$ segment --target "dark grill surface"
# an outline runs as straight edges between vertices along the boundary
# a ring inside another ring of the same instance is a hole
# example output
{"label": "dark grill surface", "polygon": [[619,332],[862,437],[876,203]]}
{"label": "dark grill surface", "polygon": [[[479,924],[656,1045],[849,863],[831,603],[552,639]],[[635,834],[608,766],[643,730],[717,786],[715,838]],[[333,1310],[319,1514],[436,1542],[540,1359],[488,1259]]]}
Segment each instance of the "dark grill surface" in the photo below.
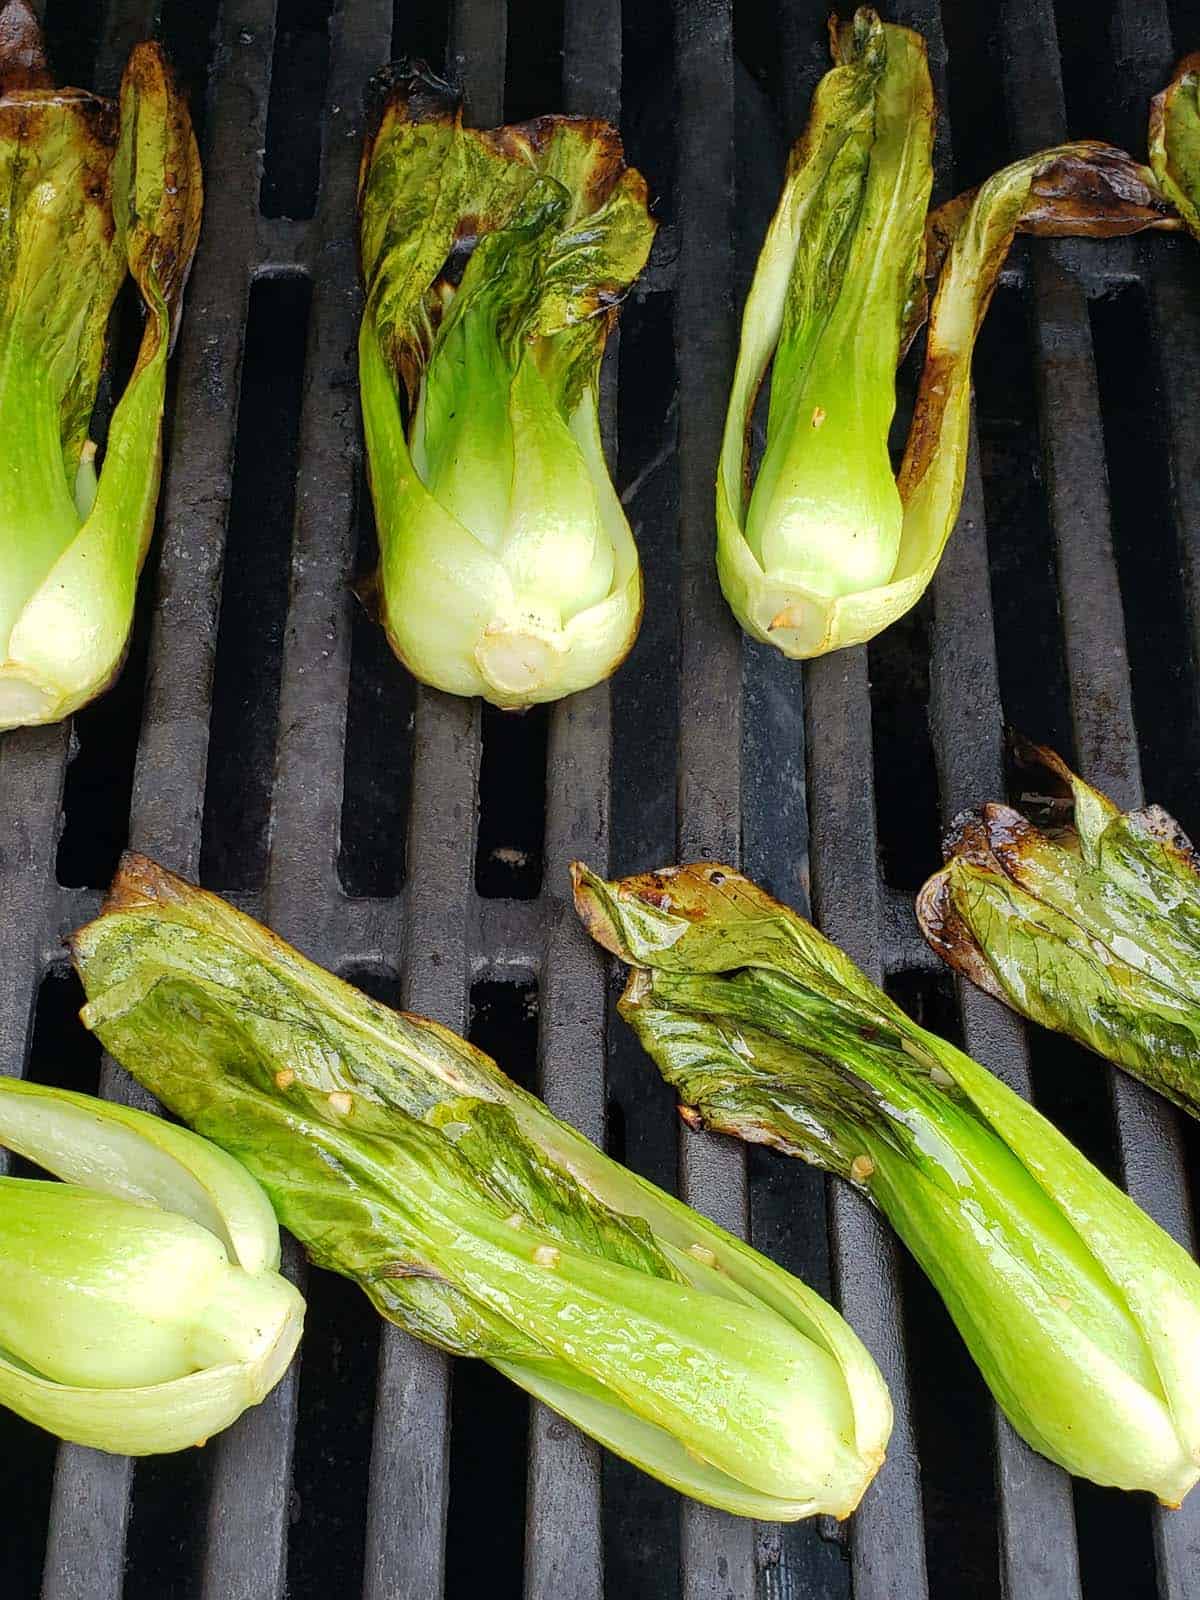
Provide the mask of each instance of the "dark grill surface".
{"label": "dark grill surface", "polygon": [[[202,1451],[137,1463],[62,1446],[0,1411],[0,1567],[5,1595],[67,1600],[344,1596],[556,1600],[864,1600],[1200,1597],[1200,1491],[1176,1514],[1072,1481],[1021,1444],[997,1415],[935,1298],[857,1196],[793,1163],[683,1132],[659,1079],[608,1010],[606,972],[565,904],[567,862],[576,854],[623,872],[705,854],[732,860],[803,907],[877,979],[1040,1103],[1172,1233],[1192,1244],[1198,1139],[1161,1100],[945,979],[916,937],[910,894],[935,862],[940,824],[966,804],[1004,793],[1003,721],[1053,742],[1123,805],[1149,793],[1200,832],[1196,673],[1200,564],[1200,261],[1193,245],[1166,239],[1016,249],[976,356],[978,438],[959,527],[926,603],[871,646],[799,668],[743,641],[715,586],[712,484],[741,301],[792,138],[826,59],[820,0],[512,0],[343,0],[109,0],[48,0],[47,30],[60,77],[112,91],[130,42],[157,29],[191,89],[206,165],[208,212],[176,359],[162,518],[121,685],[74,722],[0,742],[0,1068],[134,1100],[139,1094],[78,1027],[59,937],[94,911],[125,839],[250,908],[317,959],[380,995],[465,1029],[589,1134],[836,1296],[885,1369],[898,1411],[888,1463],[850,1526],[756,1527],[679,1500],[598,1449],[480,1365],[452,1362],[383,1325],[351,1288],[288,1257],[311,1302],[301,1364],[264,1405]],[[607,367],[609,448],[647,569],[647,613],[638,649],[612,685],[516,720],[411,685],[349,592],[374,540],[362,476],[353,354],[358,306],[352,219],[364,83],[392,53],[420,54],[463,80],[472,119],[487,124],[559,108],[616,118],[659,200],[662,234]],[[925,33],[944,110],[938,191],[977,181],[1006,158],[1076,133],[1143,147],[1146,99],[1200,34],[1196,0],[902,1],[891,14]]]}

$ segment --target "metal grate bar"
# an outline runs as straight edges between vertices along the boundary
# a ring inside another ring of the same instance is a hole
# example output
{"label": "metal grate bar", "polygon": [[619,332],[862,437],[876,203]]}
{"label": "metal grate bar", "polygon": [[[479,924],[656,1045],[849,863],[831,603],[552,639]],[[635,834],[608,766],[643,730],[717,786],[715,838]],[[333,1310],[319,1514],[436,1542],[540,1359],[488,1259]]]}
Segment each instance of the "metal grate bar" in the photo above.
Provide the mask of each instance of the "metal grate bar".
{"label": "metal grate bar", "polygon": [[[548,748],[545,860],[546,939],[540,993],[539,1092],[553,1111],[604,1147],[606,964],[574,914],[569,895],[569,865],[574,858],[608,866],[610,825],[611,691],[607,681],[552,708]],[[530,1410],[528,1505],[525,1556],[526,1600],[555,1600],[566,1594],[581,1600],[601,1600],[604,1590],[600,1447],[536,1400]],[[619,126],[621,91],[621,12],[619,0],[569,0],[564,14],[563,111],[606,117]],[[616,463],[615,336],[603,369],[603,432],[608,461]]]}
{"label": "metal grate bar", "polygon": [[[986,529],[977,447],[973,441],[961,514],[934,584],[930,713],[943,813],[947,820],[985,795],[1003,794],[1002,715],[991,612]],[[1068,1475],[1029,1448],[995,1409],[996,1469],[1004,1592],[1022,1600],[1076,1600],[1081,1593],[1071,1485]],[[966,1048],[1027,1100],[1032,1095],[1028,1054],[1022,1022],[962,979],[957,985]]]}
{"label": "metal grate bar", "polygon": [[[133,1472],[132,1461],[62,1443],[57,1454],[43,1577],[43,1600],[114,1600],[121,1594]],[[114,0],[108,10],[94,74],[96,90],[112,95],[117,92],[124,63],[132,44],[152,30],[153,7],[145,0]],[[132,1103],[145,1103],[145,1098],[106,1058],[100,1088],[105,1095]],[[54,853],[50,853],[44,894],[50,900],[54,878]],[[59,729],[50,729],[54,745],[65,755],[66,746]],[[60,766],[56,779],[60,805],[65,768]]]}
{"label": "metal grate bar", "polygon": [[263,145],[274,33],[274,0],[242,0],[226,9],[221,36],[222,68],[213,85],[204,156],[208,171],[245,175],[241,182],[208,182],[203,228],[175,357],[175,393],[170,454],[164,484],[161,547],[142,726],[134,778],[131,835],[137,846],[175,870],[194,875],[198,865],[226,520],[232,483],[239,385],[249,285],[253,275],[259,156]]}
{"label": "metal grate bar", "polygon": [[[1141,797],[1140,757],[1133,715],[1123,616],[1112,541],[1099,402],[1086,306],[1065,265],[1061,246],[1035,258],[1032,277],[1043,440],[1046,455],[1077,760],[1090,779],[1122,805],[1137,804]],[[1194,1249],[1177,1113],[1164,1101],[1123,1074],[1109,1070],[1119,1164],[1126,1187],[1139,1204],[1190,1248]],[[1018,23],[1009,12],[1007,32],[1012,46],[1012,66],[1005,86],[1020,139],[1034,146],[1061,137],[1065,123],[1053,14],[1045,4],[1035,4]],[[1200,1570],[1195,1563],[1195,1512],[1155,1513],[1155,1538],[1164,1592],[1180,1596],[1200,1594]]]}
{"label": "metal grate bar", "polygon": [[[737,349],[733,303],[733,18],[730,0],[676,0],[674,32],[676,87],[678,104],[677,197],[679,256],[674,329],[679,403],[681,684],[677,804],[678,850],[681,861],[709,858],[739,862],[741,853],[741,638],[714,582],[712,558],[715,536],[711,467],[719,451],[725,404]],[[682,1592],[686,1600],[749,1600],[755,1586],[753,1525],[686,1500],[681,1503]],[[744,1238],[749,1222],[744,1150],[734,1143],[680,1129],[680,1193],[690,1204]]]}
{"label": "metal grate bar", "polygon": [[[1119,1149],[1124,1180],[1131,1194],[1170,1234],[1195,1254],[1197,1243],[1193,1194],[1189,1188],[1180,1114],[1122,1074],[1115,1074],[1113,1084]],[[1164,86],[1175,60],[1167,9],[1162,0],[1118,0],[1114,23],[1113,48],[1120,63],[1119,86],[1132,101],[1140,122],[1150,96]],[[1175,246],[1166,252],[1162,240],[1141,241],[1139,252],[1142,275],[1150,279],[1149,301],[1154,305],[1156,283],[1178,284],[1183,274],[1177,269],[1191,267],[1191,292],[1169,332],[1160,325],[1159,356],[1163,373],[1168,426],[1197,392],[1186,370],[1189,348],[1194,352],[1200,323],[1195,294],[1194,262]],[[1154,1533],[1160,1593],[1164,1600],[1195,1600],[1200,1593],[1200,1509],[1193,1494],[1178,1511],[1156,1510]],[[1172,431],[1172,476],[1177,497],[1176,530],[1186,578],[1189,552],[1194,549],[1200,508],[1190,502],[1196,475],[1187,469],[1183,431]],[[1200,617],[1194,594],[1189,607],[1194,628]],[[1193,683],[1198,656],[1194,652],[1190,663]],[[1196,41],[1179,40],[1179,54]],[[1136,742],[1136,731],[1131,724],[1126,736]]]}
{"label": "metal grate bar", "polygon": [[[605,970],[564,893],[571,859],[606,863],[608,854],[609,740],[609,689],[605,683],[555,708],[549,744],[546,873],[552,899],[547,911],[547,944],[540,999],[540,1093],[554,1112],[603,1145],[604,1135]],[[539,1402],[531,1402],[528,1513],[525,1559],[525,1592],[530,1600],[555,1600],[563,1594],[599,1600],[603,1593],[600,1450],[598,1446]]]}
{"label": "metal grate bar", "polygon": [[490,127],[502,123],[504,114],[504,92],[507,49],[507,0],[451,0],[451,25],[446,66],[452,80],[463,88],[467,121],[475,126]]}
{"label": "metal grate bar", "polygon": [[[419,689],[416,696],[405,950],[402,996],[405,1006],[463,1032],[466,1026],[468,977],[465,925],[473,862],[471,823],[479,757],[478,709],[470,703],[454,701],[431,690]],[[442,1594],[449,1449],[449,1358],[387,1324],[381,1330],[367,1528],[366,1594],[374,1600],[398,1594]]]}
{"label": "metal grate bar", "polygon": [[1200,392],[1200,318],[1197,314],[1196,276],[1186,255],[1189,243],[1179,240],[1162,253],[1147,276],[1147,295],[1163,379],[1167,441],[1171,465],[1171,485],[1191,640],[1192,671],[1200,660],[1200,477],[1195,470],[1193,398]]}
{"label": "metal grate bar", "polygon": [[[959,519],[932,586],[930,639],[930,730],[937,771],[942,820],[947,823],[962,809],[979,803],[980,796],[1004,793],[1003,722],[990,591],[985,511],[977,442],[973,434]],[[1027,1446],[993,1404],[999,1547],[1003,1592],[1021,1600],[1080,1600],[1081,1587],[1070,1476]],[[1025,1098],[1031,1098],[1031,1078],[1024,1028],[1019,1019],[961,979],[955,982],[965,1048]],[[903,19],[927,35],[935,91],[940,105],[948,105],[947,58],[939,8],[920,0]],[[935,200],[950,192],[952,130],[944,118],[940,127]],[[889,943],[892,970],[919,964],[903,957],[894,930]],[[911,895],[903,895],[904,928],[915,930]]]}
{"label": "metal grate bar", "polygon": [[59,1450],[54,1482],[42,1588],[43,1600],[115,1600],[122,1592],[133,1463],[129,1458],[103,1455],[64,1444]]}
{"label": "metal grate bar", "polygon": [[[904,1339],[897,1247],[881,1219],[847,1184],[833,1183],[830,1194],[830,1226],[839,1304],[874,1356],[891,1388],[896,1420],[887,1459],[849,1528],[857,1600],[884,1600],[897,1595],[924,1596],[926,1585],[921,1488]],[[814,914],[820,928],[878,982],[885,976],[879,928],[876,826],[871,782],[872,760],[866,650],[859,648],[810,662],[806,672],[807,746]]]}
{"label": "metal grate bar", "polygon": [[[403,1005],[461,1032],[466,1030],[469,972],[466,935],[473,898],[473,848],[480,747],[479,706],[418,686],[416,694],[403,985]],[[374,1600],[397,1594],[440,1596],[443,1591],[446,1511],[449,1497],[450,1365],[445,1356],[387,1325],[381,1331],[367,1527],[366,1594]],[[502,118],[507,15],[503,0],[458,0],[453,12],[447,67],[460,75],[471,122],[492,126]]]}
{"label": "metal grate bar", "polygon": [[[333,24],[325,116],[326,146],[315,231],[322,252],[310,323],[301,431],[288,628],[283,653],[271,838],[265,897],[266,920],[329,967],[341,966],[346,953],[329,940],[328,913],[337,900],[336,857],[349,660],[348,578],[353,566],[353,516],[357,435],[352,376],[345,371],[355,343],[355,247],[345,221],[353,215],[362,85],[388,45],[387,30],[372,26],[374,6],[348,4]],[[288,1510],[298,1397],[298,1371],[295,1363],[285,1382],[219,1444],[210,1510],[204,1593],[210,1597],[282,1595],[286,1583]],[[303,1285],[305,1270],[298,1250],[288,1250],[289,1272]]]}
{"label": "metal grate bar", "polygon": [[[1122,1167],[1130,1192],[1177,1239],[1195,1253],[1194,1197],[1188,1192],[1180,1115],[1120,1075],[1113,1083]],[[1166,390],[1165,400],[1172,451],[1172,475],[1176,498],[1176,529],[1186,586],[1200,510],[1193,502],[1196,475],[1188,470],[1184,432],[1171,426],[1186,401],[1197,393],[1187,369],[1189,354],[1195,352],[1200,319],[1197,314],[1193,271],[1187,301],[1178,307],[1169,333],[1160,321],[1159,354]],[[1144,5],[1120,0],[1113,34],[1122,68],[1120,79],[1140,110],[1165,82],[1175,59],[1167,10],[1160,0]],[[1200,1509],[1192,1496],[1178,1512],[1156,1512],[1155,1541],[1161,1594],[1168,1600],[1186,1600],[1200,1593]],[[1149,302],[1154,306],[1160,281],[1174,290],[1193,263],[1176,249],[1153,251],[1144,243],[1140,252],[1145,275],[1150,278]],[[1189,607],[1194,629],[1200,621],[1200,609],[1193,591]],[[1194,648],[1190,664],[1194,683],[1198,657]]]}
{"label": "metal grate bar", "polygon": [[69,734],[66,724],[29,731],[21,740],[8,738],[0,742],[0,790],[4,807],[4,847],[0,857],[0,968],[7,978],[0,990],[0,1065],[5,1072],[20,1072],[28,1051],[33,1006],[43,967],[44,904],[54,896],[54,871]]}
{"label": "metal grate bar", "polygon": [[[1196,283],[1191,241],[1155,241],[1145,252],[1145,284],[1163,382],[1166,425],[1176,529],[1191,636],[1191,679],[1194,683],[1200,658],[1200,478],[1195,469],[1195,422],[1193,412],[1196,393],[1200,393],[1200,313],[1197,308]],[[1122,13],[1132,9],[1127,28],[1140,20],[1145,31],[1138,80],[1145,97],[1163,87],[1175,58],[1194,46],[1196,40],[1180,37],[1172,41],[1167,12],[1160,0],[1145,5],[1123,0]]]}
{"label": "metal grate bar", "polygon": [[356,557],[356,501],[360,456],[355,354],[360,304],[354,219],[363,129],[363,98],[367,81],[390,52],[390,19],[376,0],[345,0],[332,20],[322,173],[317,218],[319,269],[315,275],[300,431],[294,542],[281,678],[266,904],[268,921],[287,938],[301,944],[324,965],[338,967],[355,954],[337,940],[338,860],[350,662],[352,582]]}
{"label": "metal grate bar", "polygon": [[[220,41],[223,70],[212,90],[206,169],[246,174],[244,183],[209,183],[204,232],[190,291],[178,360],[173,452],[164,495],[164,530],[142,733],[135,775],[131,828],[133,841],[179,871],[194,872],[198,864],[212,690],[212,671],[235,440],[246,309],[258,255],[257,200],[272,56],[275,7],[269,0],[252,0],[225,10]],[[214,1443],[211,1490],[201,1583],[205,1595],[236,1597],[279,1593],[283,1582],[283,1523],[288,1485],[271,1480],[279,1418],[295,1416],[294,1369],[261,1408]]]}
{"label": "metal grate bar", "polygon": [[[837,1302],[878,1362],[892,1392],[896,1420],[885,1464],[848,1527],[856,1600],[888,1600],[901,1594],[919,1599],[927,1589],[921,1489],[902,1318],[897,1246],[884,1224],[863,1199],[843,1183],[831,1181],[827,1200]],[[804,670],[807,774],[814,918],[824,933],[843,948],[877,981],[884,976],[883,905],[879,876],[872,774],[871,713],[866,650],[860,648],[810,662]],[[825,9],[815,5],[804,9],[803,24],[784,31],[784,83],[811,80],[811,39],[820,35]],[[808,100],[798,94],[787,96],[788,136],[795,139],[807,119]]]}
{"label": "metal grate bar", "polygon": [[[214,1443],[214,1460],[203,1563],[202,1600],[272,1600],[283,1595],[286,1581],[287,1523],[293,1437],[296,1423],[299,1363],[298,1359],[264,1402],[246,1414]],[[303,1291],[304,1273],[301,1255],[292,1241],[284,1240],[284,1268]]]}

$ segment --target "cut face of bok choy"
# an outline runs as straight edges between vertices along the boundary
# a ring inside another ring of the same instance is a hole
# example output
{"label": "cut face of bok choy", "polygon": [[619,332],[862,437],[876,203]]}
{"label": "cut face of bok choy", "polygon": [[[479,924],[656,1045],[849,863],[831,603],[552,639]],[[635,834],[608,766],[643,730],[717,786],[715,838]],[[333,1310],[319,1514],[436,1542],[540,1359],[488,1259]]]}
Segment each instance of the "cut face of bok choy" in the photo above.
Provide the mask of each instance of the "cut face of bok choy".
{"label": "cut face of bok choy", "polygon": [[285,1372],[300,1338],[305,1302],[279,1271],[279,1231],[266,1196],[239,1163],[198,1136],[139,1110],[19,1080],[0,1078],[0,1144],[66,1181],[0,1177],[0,1403],[64,1439],[117,1454],[153,1454],[200,1444],[263,1399]]}
{"label": "cut face of bok choy", "polygon": [[125,859],[102,915],[73,937],[73,954],[89,997],[83,1019],[130,1070],[174,1111],[240,1160],[263,1184],[283,1222],[317,1262],[358,1282],[383,1316],[448,1351],[482,1358],[609,1447],[686,1494],[744,1516],[783,1519],[851,1512],[882,1461],[892,1419],[886,1387],[871,1358],[842,1318],[815,1293],[739,1241],[613,1162],[462,1039],[431,1021],[392,1011],[324,972],[232,907],[133,855]]}
{"label": "cut face of bok choy", "polygon": [[[161,465],[161,430],[168,356],[198,235],[202,200],[199,160],[188,114],[157,43],[138,44],[128,59],[117,105],[80,90],[52,88],[36,20],[24,0],[9,0],[0,12],[0,345],[0,729],[60,720],[104,690],[120,669],[132,621],[137,578],[153,528]],[[135,368],[112,414],[99,481],[88,436],[114,299],[128,273],[136,283],[147,316]]]}
{"label": "cut face of bok choy", "polygon": [[[1168,223],[1170,212],[1148,171],[1111,147],[1079,142],[1023,159],[927,218],[935,114],[924,44],[918,35],[863,10],[831,33],[835,64],[816,89],[808,126],[791,153],[780,204],[770,225],[746,304],[717,478],[717,568],[727,601],[747,633],[793,657],[810,657],[869,640],[913,605],[930,582],[958,514],[968,446],[971,353],[1014,232],[1110,235]],[[926,283],[939,275],[914,414],[899,475],[893,478],[888,449],[898,361],[926,316]],[[771,379],[765,451],[750,482],[749,437],[756,400],[769,367]]]}
{"label": "cut face of bok choy", "polygon": [[694,1121],[796,1155],[853,1183],[888,1218],[939,1293],[999,1404],[1024,1440],[1068,1470],[1106,1485],[1152,1491],[1166,1506],[1178,1505],[1200,1476],[1200,1267],[1044,1118],[961,1050],[918,1026],[808,923],[729,867],[702,863],[611,883],[576,866],[576,906],[594,938],[634,967],[620,1009]]}
{"label": "cut face of bok choy", "polygon": [[1067,797],[1046,832],[1008,805],[992,803],[958,817],[946,844],[947,865],[927,882],[917,898],[917,916],[928,942],[949,964],[1019,1013],[1081,1042],[1200,1117],[1200,870],[1191,844],[1168,813],[1154,805],[1124,812],[1072,772],[1052,750],[1022,744],[1024,758],[1057,781]]}
{"label": "cut face of bok choy", "polygon": [[605,464],[598,419],[599,367],[619,303],[647,260],[654,231],[642,176],[625,165],[618,133],[603,122],[556,116],[484,132],[464,127],[456,93],[420,66],[395,76],[364,150],[360,183],[360,246],[366,298],[359,343],[361,399],[381,555],[373,594],[393,649],[417,677],[439,688],[515,710],[592,685],[612,673],[632,645],[641,615],[642,589],[636,546]]}

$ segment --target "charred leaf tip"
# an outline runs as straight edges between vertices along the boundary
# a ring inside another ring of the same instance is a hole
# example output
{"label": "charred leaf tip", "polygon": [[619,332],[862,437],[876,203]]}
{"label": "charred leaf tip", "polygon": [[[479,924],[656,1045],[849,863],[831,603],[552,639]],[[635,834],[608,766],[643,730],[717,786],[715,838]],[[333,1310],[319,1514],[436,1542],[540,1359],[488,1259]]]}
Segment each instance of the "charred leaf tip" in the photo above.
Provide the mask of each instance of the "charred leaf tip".
{"label": "charred leaf tip", "polygon": [[964,808],[953,817],[943,834],[941,842],[943,861],[948,864],[956,857],[968,849],[981,831],[986,833],[987,805]]}
{"label": "charred leaf tip", "polygon": [[380,123],[389,111],[394,109],[410,122],[452,122],[461,110],[462,94],[454,85],[436,74],[423,58],[404,56],[383,66],[369,79],[364,97],[367,109],[368,141],[378,132]]}
{"label": "charred leaf tip", "polygon": [[929,877],[917,892],[914,904],[915,915],[920,928],[926,939],[939,937],[943,928],[949,891],[949,867],[944,867]]}
{"label": "charred leaf tip", "polygon": [[1007,723],[1004,730],[1005,741],[1013,759],[1022,765],[1039,765],[1047,754],[1051,754],[1047,747],[1038,743],[1022,731]]}
{"label": "charred leaf tip", "polygon": [[569,874],[573,892],[578,895],[581,891],[586,889],[595,876],[585,862],[581,860],[573,860],[569,866]]}
{"label": "charred leaf tip", "polygon": [[135,850],[125,850],[121,856],[101,909],[101,915],[133,908],[173,896],[182,880],[149,857]]}
{"label": "charred leaf tip", "polygon": [[604,905],[605,881],[581,862],[577,861],[570,864],[573,900],[576,911],[586,931],[603,948],[620,957],[625,957],[618,932]]}

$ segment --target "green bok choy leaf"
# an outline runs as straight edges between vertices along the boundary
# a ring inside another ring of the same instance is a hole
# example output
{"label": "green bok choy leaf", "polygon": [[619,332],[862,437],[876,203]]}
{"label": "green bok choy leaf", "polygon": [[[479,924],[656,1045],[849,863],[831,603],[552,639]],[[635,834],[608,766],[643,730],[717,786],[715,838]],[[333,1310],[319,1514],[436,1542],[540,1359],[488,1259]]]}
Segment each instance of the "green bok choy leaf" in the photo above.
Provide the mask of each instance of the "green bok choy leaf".
{"label": "green bok choy leaf", "polygon": [[[188,114],[157,43],[136,45],[125,69],[118,106],[77,89],[53,89],[36,20],[24,0],[7,0],[0,19],[0,354],[0,728],[59,721],[105,689],[120,669],[131,627],[137,578],[153,528],[161,465],[161,434],[168,355],[198,234],[202,199],[199,160]],[[99,481],[88,433],[105,351],[109,314],[127,273],[136,283],[147,316],[135,369],[112,414]]]}
{"label": "green bok choy leaf", "polygon": [[947,865],[926,883],[917,899],[917,918],[929,943],[950,965],[1026,1017],[1072,1037],[1118,1065],[1196,1116],[1200,1116],[1200,871],[1194,850],[1173,819],[1156,805],[1123,812],[1046,748],[1021,745],[1025,760],[1053,776],[1066,791],[1068,815],[1055,814],[1047,832],[1007,805],[990,803],[957,818],[946,844]]}
{"label": "green bok choy leaf", "polygon": [[850,1181],[886,1215],[938,1291],[1000,1406],[1023,1439],[1065,1468],[1102,1484],[1151,1491],[1166,1505],[1178,1505],[1200,1476],[1200,1267],[1040,1114],[960,1050],[918,1026],[808,923],[729,867],[703,863],[609,883],[577,865],[576,906],[594,937],[634,967],[620,1009],[695,1121],[797,1155]]}
{"label": "green bok choy leaf", "polygon": [[358,1282],[383,1316],[450,1352],[481,1357],[612,1449],[687,1494],[741,1515],[778,1519],[851,1512],[883,1459],[892,1413],[883,1379],[858,1339],[829,1304],[755,1251],[611,1161],[465,1041],[435,1023],[390,1010],[315,966],[238,911],[137,856],[126,857],[101,917],[74,936],[72,950],[89,998],[83,1019],[134,1075],[186,1121],[241,1161],[266,1189],[280,1218],[317,1262]]}

